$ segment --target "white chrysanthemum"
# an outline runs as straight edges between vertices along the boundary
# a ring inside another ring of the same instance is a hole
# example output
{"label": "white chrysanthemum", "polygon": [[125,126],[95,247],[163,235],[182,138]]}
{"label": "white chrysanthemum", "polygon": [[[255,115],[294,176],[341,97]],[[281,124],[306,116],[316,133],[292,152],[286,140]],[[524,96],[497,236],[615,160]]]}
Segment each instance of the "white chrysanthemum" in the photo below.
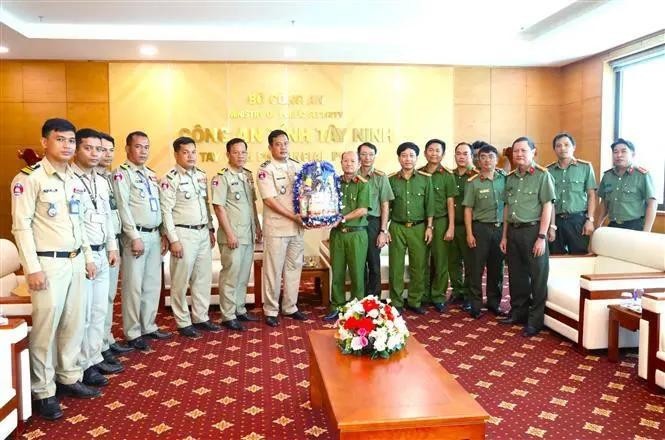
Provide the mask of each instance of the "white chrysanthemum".
{"label": "white chrysanthemum", "polygon": [[379,310],[377,309],[373,309],[367,313],[367,316],[374,319],[375,318],[379,317]]}
{"label": "white chrysanthemum", "polygon": [[403,338],[399,335],[391,335],[388,339],[386,345],[389,350],[393,350],[403,343],[402,342]]}
{"label": "white chrysanthemum", "polygon": [[361,337],[357,336],[358,337],[353,337],[351,341],[351,348],[354,350],[362,350],[363,346],[361,341]]}
{"label": "white chrysanthemum", "polygon": [[375,340],[374,345],[374,349],[379,352],[384,351],[386,348],[386,340]]}
{"label": "white chrysanthemum", "polygon": [[354,313],[363,314],[364,314],[364,308],[362,304],[363,303],[357,302],[351,306],[351,311],[352,309]]}

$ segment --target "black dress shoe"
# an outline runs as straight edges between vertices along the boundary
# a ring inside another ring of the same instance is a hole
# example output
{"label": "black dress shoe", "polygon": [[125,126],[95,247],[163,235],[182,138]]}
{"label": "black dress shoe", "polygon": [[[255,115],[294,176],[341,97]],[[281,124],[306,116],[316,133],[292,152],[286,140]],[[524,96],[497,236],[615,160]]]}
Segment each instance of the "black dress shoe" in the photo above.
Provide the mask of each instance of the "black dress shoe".
{"label": "black dress shoe", "polygon": [[460,307],[463,311],[468,312],[469,312],[472,310],[472,306],[470,302],[464,302]]}
{"label": "black dress shoe", "polygon": [[339,311],[338,310],[334,310],[330,312],[322,319],[325,321],[335,321],[338,319],[339,315]]}
{"label": "black dress shoe", "polygon": [[105,375],[116,374],[124,371],[124,367],[120,364],[112,364],[104,361],[95,365],[95,367],[100,373]]}
{"label": "black dress shoe", "polygon": [[114,344],[110,344],[110,350],[111,350],[116,354],[124,354],[129,352],[134,351],[134,348],[130,346],[124,345],[117,343],[112,343]]}
{"label": "black dress shoe", "polygon": [[156,330],[153,332],[149,333],[145,335],[144,336],[157,340],[161,340],[170,339],[173,335],[169,332],[164,332],[160,330]]}
{"label": "black dress shoe", "polygon": [[442,313],[446,311],[447,307],[448,306],[444,303],[434,303],[433,306],[437,311],[437,312]]}
{"label": "black dress shoe", "polygon": [[56,382],[57,393],[66,396],[77,398],[85,399],[99,397],[101,394],[99,390],[95,388],[86,385],[81,382],[76,382],[70,385],[58,383]]}
{"label": "black dress shoe", "polygon": [[504,312],[499,309],[500,308],[488,307],[488,311],[497,317],[507,317],[508,315]]}
{"label": "black dress shoe", "polygon": [[535,336],[540,333],[540,329],[537,328],[532,326],[527,325],[524,330],[523,335],[525,337],[530,337]]}
{"label": "black dress shoe", "polygon": [[277,327],[279,324],[278,318],[273,316],[266,316],[265,318],[265,322],[268,326],[273,327]]}
{"label": "black dress shoe", "polygon": [[215,324],[210,321],[204,321],[206,322],[196,323],[192,325],[197,329],[205,331],[214,332],[221,330],[221,327],[216,324]]}
{"label": "black dress shoe", "polygon": [[241,315],[237,315],[237,319],[240,321],[247,322],[254,322],[259,321],[259,318],[256,316],[249,313],[248,313]]}
{"label": "black dress shoe", "polygon": [[179,334],[185,337],[192,338],[197,338],[201,337],[201,335],[192,325],[184,327],[178,329]]}
{"label": "black dress shoe", "polygon": [[296,312],[289,314],[283,316],[285,316],[295,320],[304,321],[308,319],[305,314],[304,315],[301,311],[297,310]]}
{"label": "black dress shoe", "polygon": [[111,349],[104,351],[101,353],[105,362],[108,364],[117,365],[121,365],[121,362],[116,358]]}
{"label": "black dress shoe", "polygon": [[108,385],[109,380],[104,376],[94,367],[90,367],[84,371],[82,380],[83,384],[93,387],[100,387]]}
{"label": "black dress shoe", "polygon": [[151,348],[150,347],[147,343],[142,337],[140,337],[127,341],[128,346],[132,347],[134,349],[142,351],[147,351]]}
{"label": "black dress shoe", "polygon": [[481,310],[473,310],[473,309],[469,311],[470,316],[475,319],[479,319],[483,314]]}
{"label": "black dress shoe", "polygon": [[231,319],[233,320],[224,321],[221,323],[225,328],[236,331],[245,331],[245,326],[244,328],[237,319]]}
{"label": "black dress shoe", "polygon": [[500,319],[498,320],[499,324],[506,325],[520,325],[525,323],[525,321],[524,320],[520,320],[513,317],[506,317],[508,318]]}
{"label": "black dress shoe", "polygon": [[54,396],[52,396],[47,398],[36,400],[33,403],[35,410],[41,418],[51,421],[56,420],[62,417],[63,415],[58,399]]}
{"label": "black dress shoe", "polygon": [[424,315],[426,312],[421,306],[416,307],[408,305],[405,307],[412,312],[420,315]]}

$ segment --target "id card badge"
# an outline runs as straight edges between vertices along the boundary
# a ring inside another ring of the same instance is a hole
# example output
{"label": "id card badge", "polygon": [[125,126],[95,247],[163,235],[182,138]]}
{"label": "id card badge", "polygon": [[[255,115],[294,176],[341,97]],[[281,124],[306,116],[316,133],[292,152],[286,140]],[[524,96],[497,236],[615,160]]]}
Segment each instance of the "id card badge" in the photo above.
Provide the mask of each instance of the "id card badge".
{"label": "id card badge", "polygon": [[69,202],[69,213],[75,215],[81,214],[80,213],[80,202],[79,200],[71,199]]}
{"label": "id card badge", "polygon": [[149,200],[150,204],[150,208],[152,212],[158,212],[159,208],[157,199],[155,197],[151,197]]}

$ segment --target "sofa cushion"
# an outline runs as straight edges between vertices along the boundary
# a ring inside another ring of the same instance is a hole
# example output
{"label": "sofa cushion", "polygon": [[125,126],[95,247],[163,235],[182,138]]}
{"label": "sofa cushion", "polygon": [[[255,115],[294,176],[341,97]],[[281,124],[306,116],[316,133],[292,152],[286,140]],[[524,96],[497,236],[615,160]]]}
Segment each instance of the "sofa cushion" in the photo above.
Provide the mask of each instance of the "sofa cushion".
{"label": "sofa cushion", "polygon": [[591,249],[594,254],[612,258],[645,266],[657,271],[665,271],[665,234],[649,233],[618,228],[602,227],[595,231],[592,236],[591,243]]}
{"label": "sofa cushion", "polygon": [[651,267],[607,256],[598,255],[595,259],[595,262],[593,272],[588,272],[586,273],[600,274],[623,273],[632,273],[655,272],[655,269]]}
{"label": "sofa cushion", "polygon": [[[554,304],[562,310],[556,310],[572,318],[577,320],[579,315],[579,291],[580,287],[579,278],[565,278],[567,277],[554,278],[550,277],[548,284],[547,302]],[[562,312],[565,310],[570,313]]]}

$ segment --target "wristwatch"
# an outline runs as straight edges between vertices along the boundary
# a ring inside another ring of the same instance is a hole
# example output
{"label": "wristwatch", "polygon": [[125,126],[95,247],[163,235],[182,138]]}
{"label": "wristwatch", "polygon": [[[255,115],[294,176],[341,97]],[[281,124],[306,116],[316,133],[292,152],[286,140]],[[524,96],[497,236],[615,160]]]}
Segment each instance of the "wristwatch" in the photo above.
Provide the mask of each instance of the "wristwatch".
{"label": "wristwatch", "polygon": [[543,234],[539,233],[537,237],[540,239],[545,239],[547,238],[545,234]]}
{"label": "wristwatch", "polygon": [[341,224],[345,224],[346,222],[346,218],[344,217],[342,217],[341,222]]}
{"label": "wristwatch", "polygon": [[593,223],[594,222],[594,218],[587,215],[586,218],[589,221]]}
{"label": "wristwatch", "polygon": [[554,224],[550,224],[549,227],[550,228],[556,231],[558,229],[556,225]]}
{"label": "wristwatch", "polygon": [[387,232],[387,230],[385,229],[380,229],[380,233],[382,233],[386,234]]}
{"label": "wristwatch", "polygon": [[425,227],[428,229],[433,229],[433,225],[429,225]]}

